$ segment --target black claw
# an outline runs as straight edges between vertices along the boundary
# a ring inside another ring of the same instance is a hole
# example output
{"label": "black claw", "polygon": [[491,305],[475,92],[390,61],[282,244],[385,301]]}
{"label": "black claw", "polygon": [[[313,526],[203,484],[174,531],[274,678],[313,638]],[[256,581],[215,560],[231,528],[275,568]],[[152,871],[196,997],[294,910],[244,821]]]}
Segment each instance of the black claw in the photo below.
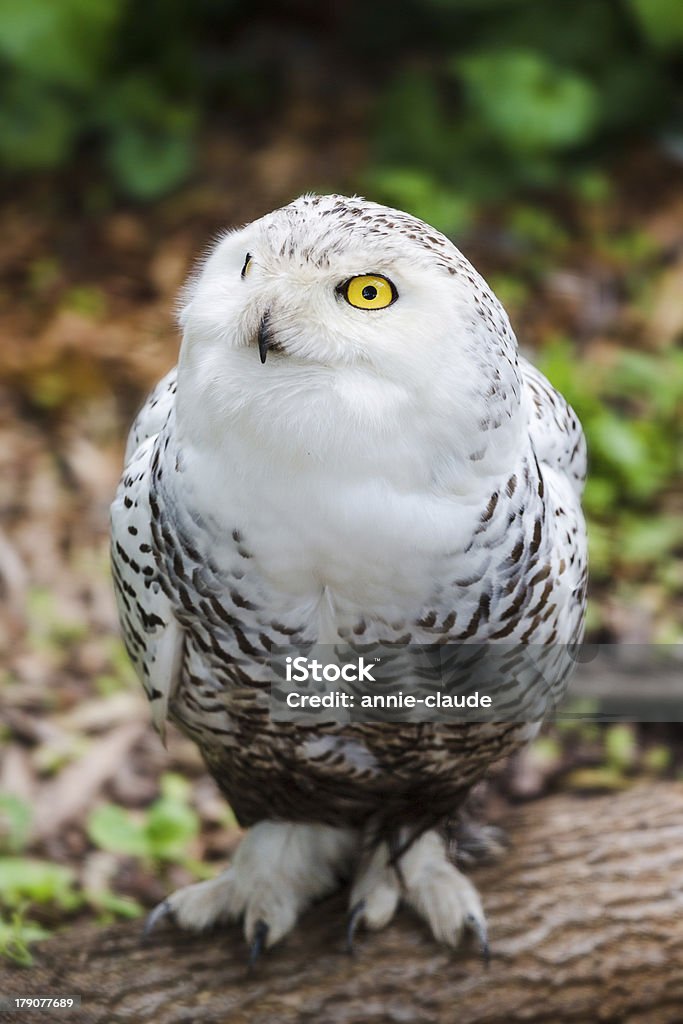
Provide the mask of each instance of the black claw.
{"label": "black claw", "polygon": [[165,899],[152,910],[147,917],[145,922],[141,938],[142,943],[148,938],[159,922],[168,916],[172,917],[173,913],[171,905],[168,899]]}
{"label": "black claw", "polygon": [[350,955],[354,955],[354,941],[356,932],[362,918],[365,908],[365,899],[360,899],[351,910],[348,920],[346,940],[346,947],[347,951]]}
{"label": "black claw", "polygon": [[254,930],[253,938],[250,946],[248,963],[250,968],[254,967],[263,952],[269,931],[269,925],[261,919],[256,922]]}
{"label": "black claw", "polygon": [[490,966],[490,950],[486,922],[470,914],[467,918],[467,922],[478,938],[483,965],[487,971]]}
{"label": "black claw", "polygon": [[270,316],[267,311],[263,316],[259,325],[258,332],[258,346],[261,364],[265,364],[269,348],[272,346],[272,337],[270,331]]}

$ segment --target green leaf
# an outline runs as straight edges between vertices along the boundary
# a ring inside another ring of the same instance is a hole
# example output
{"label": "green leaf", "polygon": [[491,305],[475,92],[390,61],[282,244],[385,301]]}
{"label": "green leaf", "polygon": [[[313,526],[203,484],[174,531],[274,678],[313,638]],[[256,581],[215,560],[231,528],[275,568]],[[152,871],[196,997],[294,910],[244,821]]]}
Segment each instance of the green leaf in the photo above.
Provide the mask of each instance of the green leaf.
{"label": "green leaf", "polygon": [[25,0],[21,4],[10,0],[0,0],[0,53],[7,61],[41,81],[86,89],[100,76],[106,53],[115,38],[115,26],[125,8],[125,0]]}
{"label": "green leaf", "polygon": [[568,774],[562,781],[562,788],[572,791],[583,792],[618,791],[628,788],[630,784],[619,771],[605,767],[588,767],[576,769]]}
{"label": "green leaf", "polygon": [[548,252],[559,252],[567,245],[567,235],[555,216],[539,207],[526,204],[515,204],[511,209],[508,216],[508,225],[510,230],[521,239]]}
{"label": "green leaf", "polygon": [[644,467],[648,461],[648,451],[631,423],[606,410],[603,416],[592,425],[592,435],[593,447],[610,462],[627,472],[636,471]]}
{"label": "green leaf", "polygon": [[636,761],[638,751],[633,729],[630,725],[626,724],[612,725],[607,729],[605,737],[605,745],[608,765],[617,772],[624,772],[633,767]]}
{"label": "green leaf", "polygon": [[66,100],[50,92],[49,87],[30,79],[10,76],[3,84],[3,94],[0,106],[0,162],[10,169],[40,169],[54,167],[64,162],[72,150],[78,124]]}
{"label": "green leaf", "polygon": [[152,805],[147,816],[146,833],[149,846],[154,856],[164,860],[182,860],[186,853],[188,843],[197,836],[199,829],[199,819],[195,812],[185,804],[172,799],[162,798]]}
{"label": "green leaf", "polygon": [[11,794],[0,795],[0,850],[5,849],[13,853],[19,852],[26,844],[30,831],[32,812],[30,805]]}
{"label": "green leaf", "polygon": [[139,918],[144,912],[142,906],[135,900],[129,897],[122,897],[106,889],[95,893],[87,893],[88,902],[96,909],[116,916],[131,919]]}
{"label": "green leaf", "polygon": [[98,116],[109,134],[107,157],[110,168],[120,185],[132,196],[139,199],[152,199],[162,195],[178,185],[189,173],[194,159],[194,135],[198,112],[191,105],[181,103],[164,91],[160,82],[150,75],[131,73],[117,82],[103,100]]}
{"label": "green leaf", "polygon": [[101,805],[92,812],[88,820],[88,833],[92,841],[99,847],[112,852],[141,857],[173,861],[181,861],[185,858],[187,845],[199,833],[199,818],[187,804],[190,788],[186,780],[174,773],[167,773],[162,780],[162,796],[152,804],[141,821],[122,808],[112,804]]}
{"label": "green leaf", "polygon": [[369,191],[379,200],[407,211],[433,225],[448,235],[458,234],[466,227],[471,218],[472,206],[468,199],[455,190],[442,185],[432,176],[422,170],[406,167],[380,167],[368,176]]}
{"label": "green leaf", "polygon": [[32,966],[33,960],[28,947],[32,943],[48,937],[50,933],[39,925],[33,922],[25,920],[23,916],[23,910],[19,909],[13,913],[8,921],[0,914],[0,954],[20,966],[27,967]]}
{"label": "green leaf", "polygon": [[450,140],[447,119],[440,100],[438,84],[434,76],[410,70],[404,70],[396,75],[382,97],[376,117],[377,129],[375,142],[378,152],[380,165],[387,169],[396,169],[400,174],[401,168],[417,163],[420,171],[428,175],[443,164],[450,148]]}
{"label": "green leaf", "polygon": [[82,903],[81,897],[74,891],[75,872],[65,866],[35,859],[12,857],[1,857],[0,862],[0,894],[4,903],[10,906],[16,906],[23,900],[41,903],[53,902],[64,909],[74,909]]}
{"label": "green leaf", "polygon": [[627,0],[644,34],[653,45],[665,50],[679,50],[683,42],[683,5],[680,0]]}
{"label": "green leaf", "polygon": [[167,772],[163,774],[160,782],[161,796],[171,801],[183,803],[187,803],[191,795],[191,786],[188,780],[183,776],[174,772]]}
{"label": "green leaf", "polygon": [[660,744],[649,748],[643,755],[642,762],[645,769],[650,772],[657,774],[664,774],[673,762],[673,757],[672,750],[664,744]]}
{"label": "green leaf", "polygon": [[608,175],[603,171],[597,168],[592,167],[575,172],[571,182],[572,190],[581,201],[590,205],[604,204],[609,200],[613,192],[614,186]]}
{"label": "green leaf", "polygon": [[140,824],[125,810],[113,804],[103,804],[93,810],[88,819],[87,829],[89,837],[96,846],[111,852],[143,857],[149,856],[151,852],[144,824]]}
{"label": "green leaf", "polygon": [[493,272],[488,275],[488,282],[494,293],[509,313],[518,310],[528,299],[530,292],[529,284],[520,276],[514,274],[498,273]]}
{"label": "green leaf", "polygon": [[594,522],[589,522],[588,534],[589,546],[589,563],[591,578],[596,579],[606,579],[610,578],[613,559],[613,531],[601,524]]}
{"label": "green leaf", "polygon": [[625,515],[621,521],[619,555],[624,562],[650,564],[662,561],[683,541],[683,518],[659,515],[653,518],[636,519]]}
{"label": "green leaf", "polygon": [[527,150],[546,151],[562,149],[582,143],[591,137],[599,119],[599,96],[591,83],[577,72],[555,66],[539,53],[527,50],[484,50],[456,58],[452,65],[466,87],[470,100],[493,134],[513,150],[522,152]]}
{"label": "green leaf", "polygon": [[595,515],[603,515],[613,508],[619,490],[615,481],[607,477],[595,475],[589,475],[585,487],[583,503],[586,510]]}
{"label": "green leaf", "polygon": [[589,597],[586,610],[586,634],[589,635],[597,633],[601,629],[604,624],[604,610],[600,602]]}
{"label": "green leaf", "polygon": [[107,301],[107,296],[102,288],[95,286],[80,285],[71,288],[64,292],[60,304],[60,308],[72,310],[89,319],[97,319],[102,318],[106,311]]}
{"label": "green leaf", "polygon": [[194,159],[194,151],[189,135],[151,135],[147,130],[123,125],[110,142],[108,153],[109,164],[117,180],[126,192],[134,198],[149,200],[159,197],[181,183],[187,177]]}

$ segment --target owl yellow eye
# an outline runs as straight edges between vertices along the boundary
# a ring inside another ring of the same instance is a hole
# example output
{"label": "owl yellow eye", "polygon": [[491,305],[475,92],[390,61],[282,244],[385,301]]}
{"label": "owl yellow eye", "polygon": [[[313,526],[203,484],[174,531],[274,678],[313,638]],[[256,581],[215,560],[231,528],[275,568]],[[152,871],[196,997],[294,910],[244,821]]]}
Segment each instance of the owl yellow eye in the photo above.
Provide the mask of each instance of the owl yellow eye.
{"label": "owl yellow eye", "polygon": [[247,253],[243,267],[242,266],[241,277],[243,278],[249,273],[251,266],[252,261],[252,257],[250,253]]}
{"label": "owl yellow eye", "polygon": [[386,278],[378,275],[368,274],[370,275],[360,275],[352,278],[340,286],[339,290],[349,304],[359,309],[375,310],[384,308],[392,304],[399,296],[393,284]]}

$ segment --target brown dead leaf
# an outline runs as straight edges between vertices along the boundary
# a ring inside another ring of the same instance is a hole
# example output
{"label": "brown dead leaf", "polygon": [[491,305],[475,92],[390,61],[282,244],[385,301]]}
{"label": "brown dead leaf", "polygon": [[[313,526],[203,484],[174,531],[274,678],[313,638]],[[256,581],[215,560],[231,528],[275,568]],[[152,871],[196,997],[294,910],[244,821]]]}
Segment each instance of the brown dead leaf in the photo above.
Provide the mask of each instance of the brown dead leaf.
{"label": "brown dead leaf", "polygon": [[683,337],[683,257],[661,274],[655,289],[645,327],[646,333],[652,344],[660,348],[670,347]]}
{"label": "brown dead leaf", "polygon": [[5,600],[12,609],[17,610],[23,603],[27,585],[27,571],[23,560],[15,544],[14,544],[0,527],[0,598]]}
{"label": "brown dead leaf", "polygon": [[58,726],[66,731],[89,733],[107,731],[130,722],[147,722],[148,717],[147,704],[140,688],[140,692],[117,692],[106,698],[96,697],[79,704],[72,710],[57,717],[55,721]]}
{"label": "brown dead leaf", "polygon": [[23,747],[16,743],[11,743],[5,748],[0,765],[0,793],[9,794],[29,803],[33,800],[36,788],[36,779],[31,767],[29,755]]}
{"label": "brown dead leaf", "polygon": [[85,814],[104,786],[116,772],[122,760],[128,756],[131,749],[147,728],[146,721],[126,722],[92,744],[83,756],[69,765],[53,780],[45,784],[37,802],[34,820],[34,838],[44,839],[56,833],[67,823]]}

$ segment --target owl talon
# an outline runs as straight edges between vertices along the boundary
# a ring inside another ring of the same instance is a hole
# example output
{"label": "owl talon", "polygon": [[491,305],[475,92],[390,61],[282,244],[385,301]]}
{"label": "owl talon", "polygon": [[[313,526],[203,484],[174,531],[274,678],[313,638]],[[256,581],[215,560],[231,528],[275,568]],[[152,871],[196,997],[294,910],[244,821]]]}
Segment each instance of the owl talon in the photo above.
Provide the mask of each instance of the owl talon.
{"label": "owl talon", "polygon": [[260,918],[256,923],[252,940],[250,945],[248,965],[250,969],[254,968],[262,953],[266,946],[269,930],[268,924]]}
{"label": "owl talon", "polygon": [[262,822],[247,832],[236,852],[231,865],[214,879],[198,882],[175,891],[150,914],[145,931],[146,936],[162,918],[170,914],[178,928],[199,932],[243,918],[245,939],[250,948],[250,964],[254,964],[264,949],[280,941],[291,929],[299,916],[311,902],[332,892],[348,869],[347,863],[352,856],[356,840],[355,832],[324,826]]}
{"label": "owl talon", "polygon": [[490,966],[490,961],[491,957],[486,920],[471,913],[467,915],[466,922],[467,926],[473,931],[477,938],[479,943],[481,957],[484,968],[488,970]]}
{"label": "owl talon", "polygon": [[159,922],[167,917],[174,918],[173,911],[171,904],[168,899],[165,899],[154,908],[148,915],[145,921],[141,937],[141,943],[147,940]]}
{"label": "owl talon", "polygon": [[349,955],[355,955],[354,942],[355,936],[359,925],[363,919],[366,905],[364,899],[360,899],[352,908],[349,914],[348,918],[346,938],[346,948]]}

